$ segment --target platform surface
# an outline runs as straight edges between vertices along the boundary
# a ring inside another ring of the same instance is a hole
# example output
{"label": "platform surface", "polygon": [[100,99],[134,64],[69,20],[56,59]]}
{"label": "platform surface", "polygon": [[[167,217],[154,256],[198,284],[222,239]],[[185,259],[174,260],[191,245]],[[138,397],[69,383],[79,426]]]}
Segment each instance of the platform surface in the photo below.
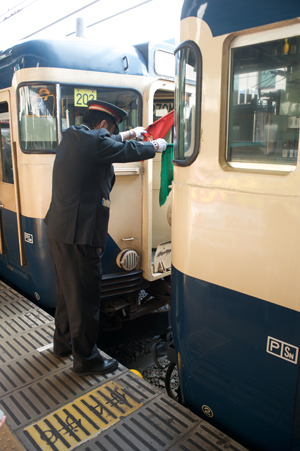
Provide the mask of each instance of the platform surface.
{"label": "platform surface", "polygon": [[52,351],[52,339],[54,327],[53,318],[0,280],[0,409],[4,411],[7,418],[5,425],[0,430],[0,451],[71,451],[75,449],[79,451],[158,451],[162,450],[183,451],[214,451],[218,450],[247,451],[246,449],[185,408],[120,364],[116,372],[103,376],[76,376],[71,370],[73,357],[59,358],[55,357]]}

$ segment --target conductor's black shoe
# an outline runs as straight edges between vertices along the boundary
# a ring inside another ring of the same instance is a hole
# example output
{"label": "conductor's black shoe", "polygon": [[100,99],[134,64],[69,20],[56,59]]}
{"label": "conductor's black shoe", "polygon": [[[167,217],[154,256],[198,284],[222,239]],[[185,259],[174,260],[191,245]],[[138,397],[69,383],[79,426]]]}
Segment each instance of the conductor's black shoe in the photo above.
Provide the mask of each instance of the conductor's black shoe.
{"label": "conductor's black shoe", "polygon": [[111,372],[115,371],[118,367],[118,363],[117,360],[113,359],[108,359],[110,360],[103,360],[103,362],[100,362],[89,370],[87,370],[82,372],[72,371],[77,375],[81,376],[90,375],[104,375]]}

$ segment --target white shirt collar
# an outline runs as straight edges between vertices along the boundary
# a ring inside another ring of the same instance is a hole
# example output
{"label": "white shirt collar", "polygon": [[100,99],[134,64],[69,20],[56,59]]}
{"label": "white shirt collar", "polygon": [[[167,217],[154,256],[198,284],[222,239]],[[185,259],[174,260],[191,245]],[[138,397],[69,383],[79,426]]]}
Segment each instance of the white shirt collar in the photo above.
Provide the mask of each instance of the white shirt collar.
{"label": "white shirt collar", "polygon": [[86,129],[90,130],[92,129],[85,124],[81,124],[81,126],[85,127]]}

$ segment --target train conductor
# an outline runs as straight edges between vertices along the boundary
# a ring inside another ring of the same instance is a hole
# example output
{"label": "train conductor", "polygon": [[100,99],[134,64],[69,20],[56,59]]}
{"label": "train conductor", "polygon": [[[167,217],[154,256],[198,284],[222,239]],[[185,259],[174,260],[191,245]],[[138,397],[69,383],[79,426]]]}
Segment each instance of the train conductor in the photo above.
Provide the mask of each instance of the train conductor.
{"label": "train conductor", "polygon": [[100,257],[105,247],[108,227],[110,206],[110,193],[116,180],[112,163],[134,162],[153,158],[156,152],[162,152],[168,144],[162,139],[146,142],[138,142],[132,139],[141,136],[145,130],[141,127],[120,133],[118,126],[127,115],[125,111],[109,103],[102,101],[90,101],[86,112],[83,117],[82,125],[69,127],[63,134],[62,141],[58,147],[53,169],[53,180],[51,204],[44,221],[47,225],[50,253],[56,276],[57,306],[55,314],[55,327],[53,349],[54,355],[63,356],[73,353],[73,372],[79,375],[94,374],[102,375],[116,370],[118,364],[115,359],[103,359],[96,345],[98,334],[100,308],[100,290],[102,273]]}

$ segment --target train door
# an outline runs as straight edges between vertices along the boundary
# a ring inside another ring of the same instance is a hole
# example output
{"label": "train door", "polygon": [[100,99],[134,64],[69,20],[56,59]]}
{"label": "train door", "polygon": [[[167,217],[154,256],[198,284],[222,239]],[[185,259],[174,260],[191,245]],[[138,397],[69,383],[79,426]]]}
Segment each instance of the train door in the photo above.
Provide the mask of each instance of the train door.
{"label": "train door", "polygon": [[[171,242],[171,228],[168,219],[168,208],[171,202],[172,193],[170,192],[165,202],[160,205],[159,195],[160,195],[162,171],[162,153],[157,153],[153,162],[153,186],[152,190],[153,194],[152,201],[152,209],[153,213],[152,218],[152,229],[153,233],[152,238],[152,249],[156,250],[160,243],[165,242]],[[155,92],[153,106],[153,123],[159,119],[174,109],[174,92],[162,90],[161,89]],[[172,129],[167,134],[165,138],[168,143],[173,143],[173,131]]]}
{"label": "train door", "polygon": [[6,265],[9,270],[17,271],[25,274],[25,268],[21,264],[20,260],[19,239],[17,215],[17,206],[14,182],[13,163],[13,138],[12,133],[10,111],[9,92],[0,93],[0,124],[1,146],[0,156],[1,164],[0,195],[0,225],[1,229],[0,240],[0,251],[2,263]]}
{"label": "train door", "polygon": [[[151,281],[170,274],[171,268],[171,230],[170,221],[168,221],[168,211],[171,201],[172,193],[171,190],[165,202],[160,206],[159,196],[161,185],[161,180],[162,154],[158,153],[150,164],[148,162],[148,178],[151,182],[146,188],[145,199],[148,199],[148,205],[143,207],[149,209],[147,213],[148,221],[147,225],[143,223],[144,231],[144,236],[147,237],[147,244],[144,239],[144,246],[147,245],[147,251],[144,250],[143,254],[148,256],[147,274],[146,278]],[[174,109],[174,82],[158,80],[147,87],[144,93],[144,115],[143,122],[146,127],[162,117],[169,112]],[[165,137],[168,143],[173,143],[173,127]]]}

